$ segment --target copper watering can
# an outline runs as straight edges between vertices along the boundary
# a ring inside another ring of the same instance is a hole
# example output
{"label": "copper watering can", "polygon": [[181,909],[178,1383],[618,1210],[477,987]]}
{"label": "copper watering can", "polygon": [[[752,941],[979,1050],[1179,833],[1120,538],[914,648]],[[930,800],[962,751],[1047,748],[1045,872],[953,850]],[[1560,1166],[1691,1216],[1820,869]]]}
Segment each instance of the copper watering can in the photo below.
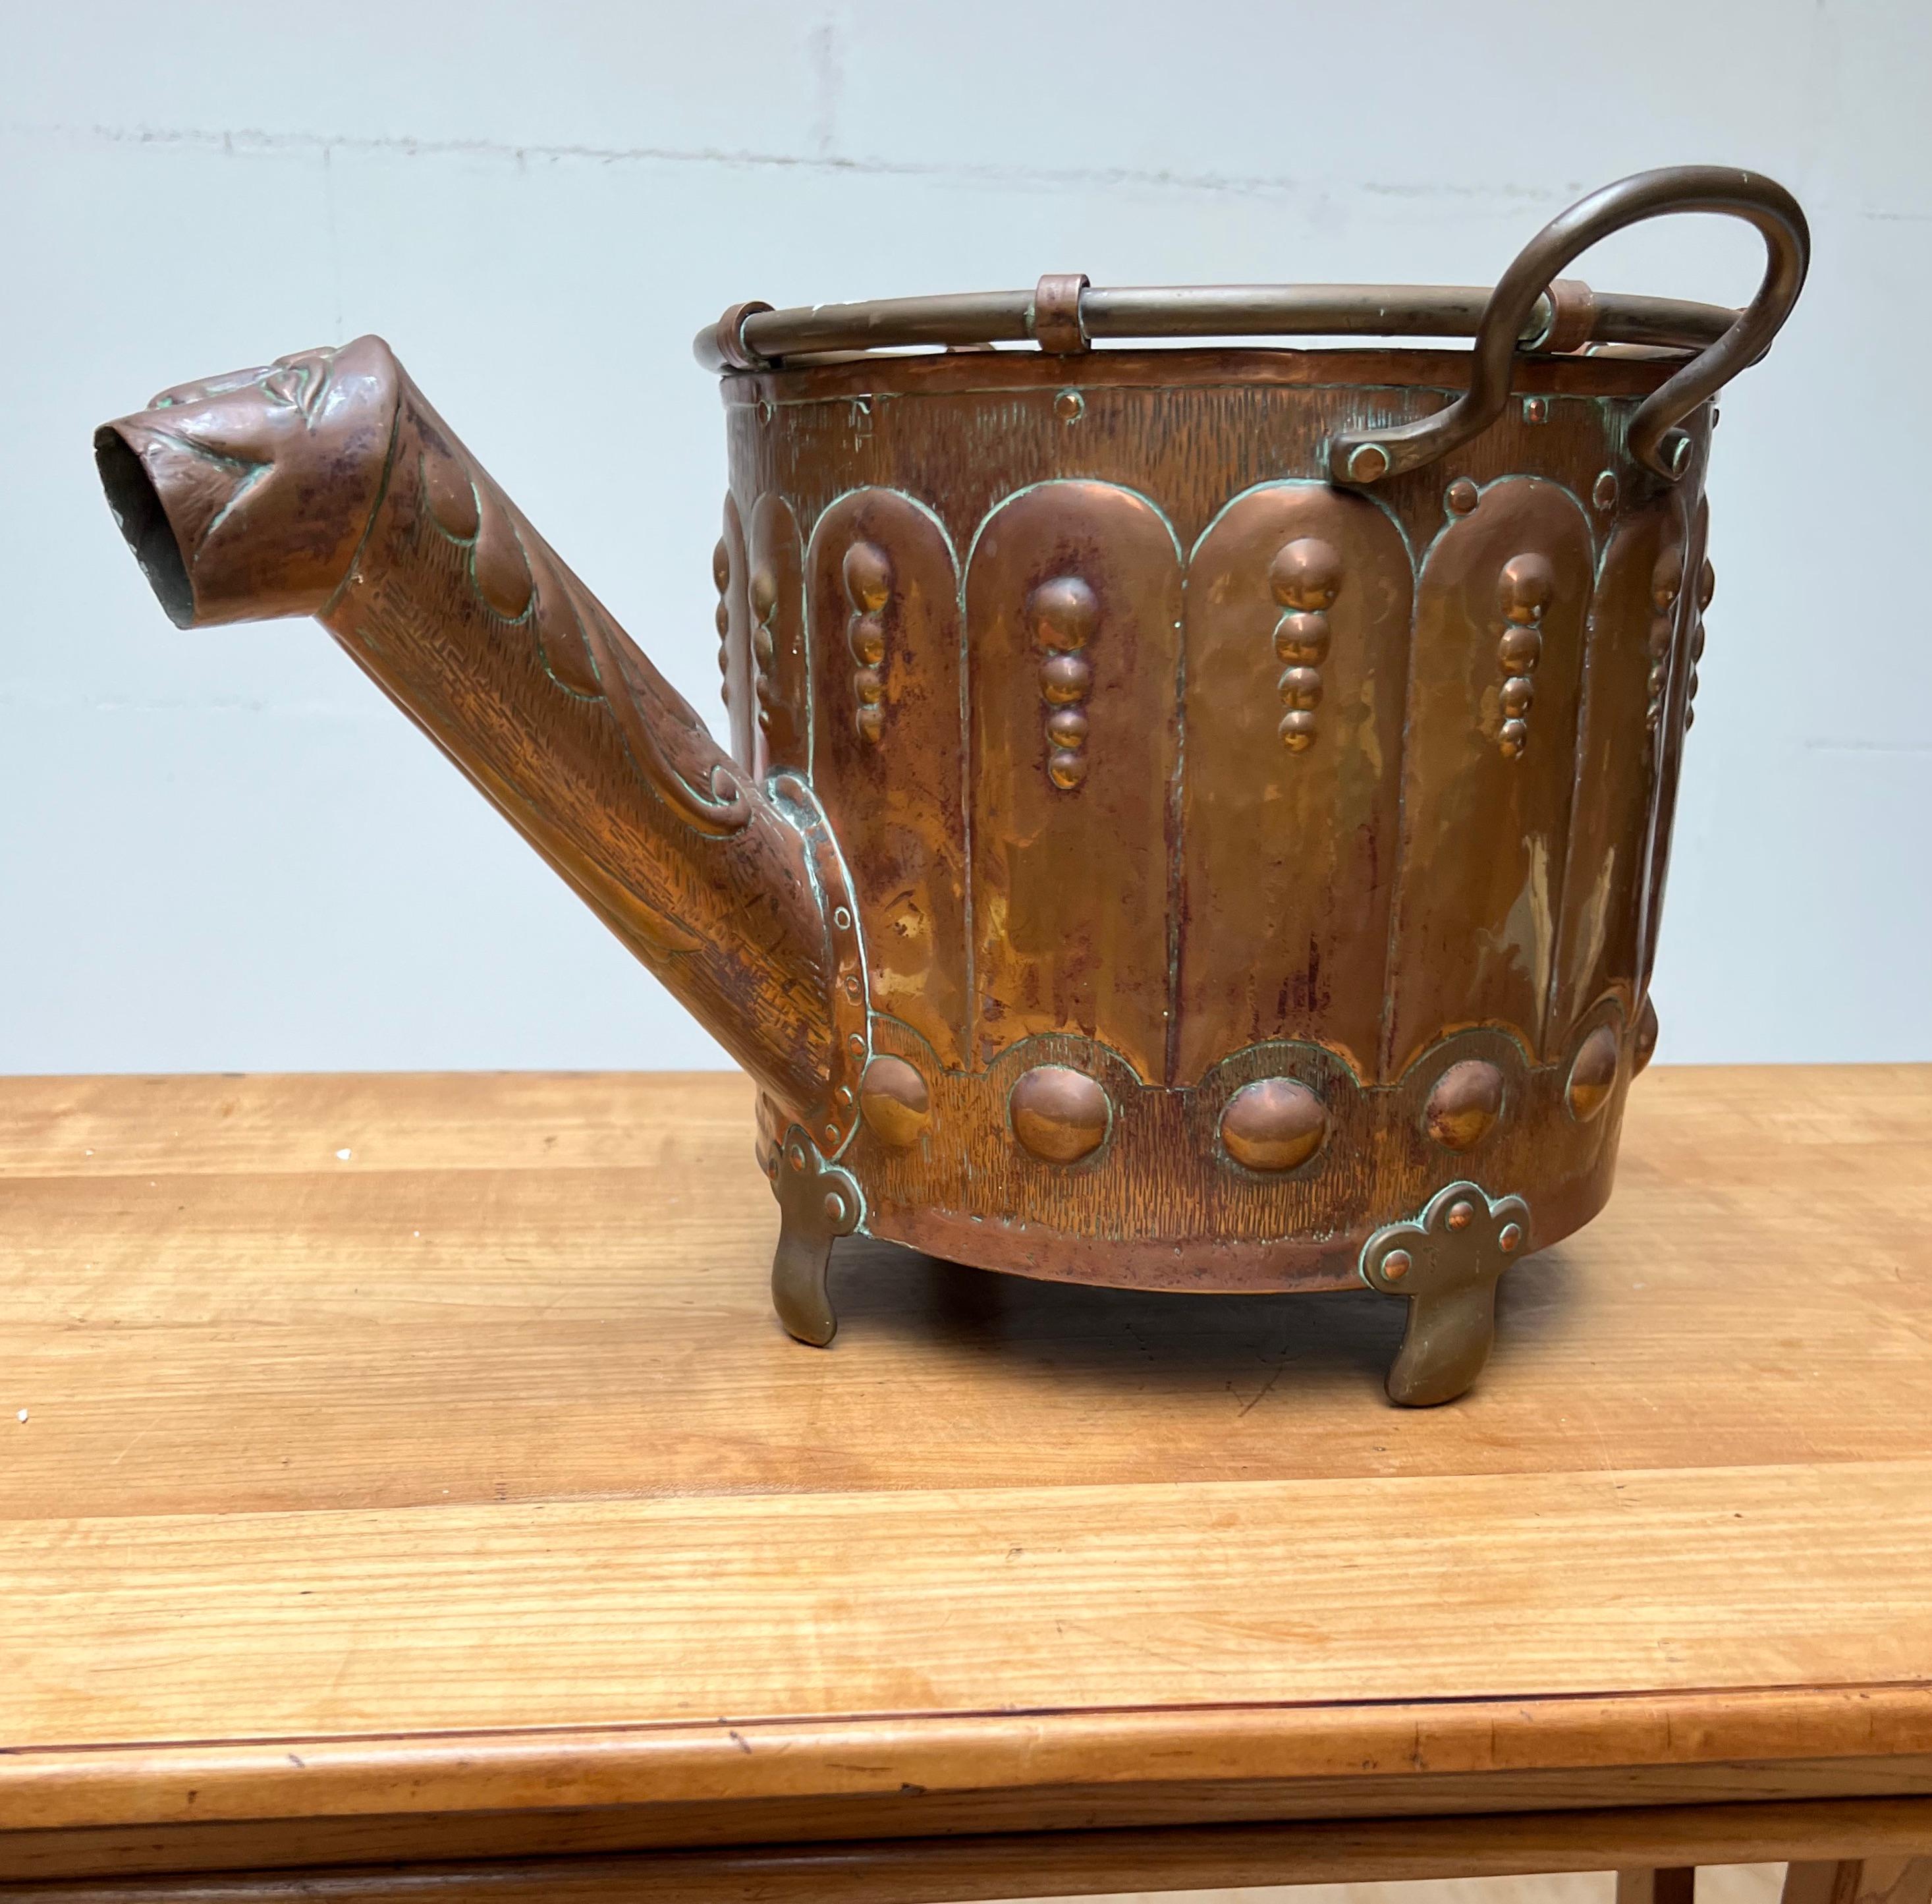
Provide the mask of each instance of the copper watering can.
{"label": "copper watering can", "polygon": [[[1359,287],[1106,290],[1048,276],[1033,291],[784,311],[741,304],[698,340],[700,359],[723,374],[731,475],[714,563],[730,755],[477,464],[376,338],[173,389],[96,435],[100,473],[120,527],[177,626],[314,614],[751,1074],[760,1089],[759,1153],[782,1211],[773,1298],[791,1334],[828,1341],[832,1240],[859,1231],[994,1269],[1102,1284],[1231,1292],[1370,1287],[1409,1304],[1390,1394],[1421,1404],[1460,1394],[1488,1354],[1501,1271],[1588,1221],[1609,1194],[1624,1095],[1657,1035],[1648,996],[1678,772],[1712,586],[1702,491],[1717,390],[1765,352],[1802,286],[1809,239],[1792,197],[1751,173],[1688,167],[1639,175],[1589,197],[1538,233],[1492,290]],[[1558,275],[1588,244],[1636,221],[1678,211],[1732,215],[1762,233],[1768,268],[1744,311],[1596,293]],[[1094,347],[1115,340],[1474,336],[1474,350]]]}

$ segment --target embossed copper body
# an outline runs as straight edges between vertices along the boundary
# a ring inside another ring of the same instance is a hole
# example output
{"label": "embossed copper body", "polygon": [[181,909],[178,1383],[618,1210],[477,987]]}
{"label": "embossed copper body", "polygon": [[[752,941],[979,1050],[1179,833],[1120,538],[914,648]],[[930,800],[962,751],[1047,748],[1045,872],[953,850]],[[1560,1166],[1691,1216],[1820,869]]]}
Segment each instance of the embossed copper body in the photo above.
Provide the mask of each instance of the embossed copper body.
{"label": "embossed copper body", "polygon": [[[1625,181],[1549,227],[1489,299],[1462,292],[1101,292],[1076,274],[1046,278],[1015,320],[1006,296],[788,313],[739,305],[699,344],[724,376],[730,476],[713,568],[730,758],[467,455],[375,339],[177,392],[100,434],[103,474],[125,531],[177,622],[314,613],[742,1062],[761,1087],[759,1151],[782,1206],[774,1297],[794,1335],[829,1340],[831,1241],[856,1230],[994,1269],[1095,1284],[1238,1291],[1368,1286],[1408,1300],[1412,1323],[1390,1388],[1403,1401],[1448,1400],[1480,1369],[1502,1268],[1586,1222],[1609,1194],[1624,1095],[1655,1041],[1647,989],[1709,580],[1702,491],[1716,383],[1763,350],[1803,280],[1802,216],[1768,181],[1700,169]],[[1772,264],[1744,314],[1595,294],[1556,274],[1604,231],[1675,208],[1732,211],[1765,233]],[[1476,350],[1095,347],[1125,329],[1372,329],[1478,332]]]}

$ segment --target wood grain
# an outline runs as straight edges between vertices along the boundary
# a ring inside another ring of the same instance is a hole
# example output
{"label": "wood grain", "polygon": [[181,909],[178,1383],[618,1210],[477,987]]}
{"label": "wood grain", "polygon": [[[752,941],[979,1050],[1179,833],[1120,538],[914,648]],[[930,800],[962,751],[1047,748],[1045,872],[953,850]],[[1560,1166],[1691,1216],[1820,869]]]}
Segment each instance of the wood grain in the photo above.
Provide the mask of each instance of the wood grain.
{"label": "wood grain", "polygon": [[110,1743],[178,1731],[223,1739],[802,1717],[1574,1695],[1621,1691],[1932,1680],[1932,1461],[1657,1473],[754,1495],[50,1520],[0,1527],[0,1602],[11,1609],[0,1733],[20,1745]]}
{"label": "wood grain", "polygon": [[890,1841],[832,1846],[765,1846],[733,1852],[283,1872],[53,1887],[0,1885],[3,1904],[946,1904],[946,1900],[1084,1895],[1186,1887],[1370,1881],[1594,1869],[1638,1861],[1736,1863],[1760,1857],[1822,1857],[1855,1846],[1911,1851],[1932,1844],[1932,1802],[1867,1802],[1621,1810],[1538,1818],[1500,1817],[1030,1835],[1019,1833],[932,1844]]}
{"label": "wood grain", "polygon": [[1782,1904],[1928,1904],[1932,1899],[1932,1857],[1866,1857],[1836,1861],[1794,1861],[1789,1864]]}
{"label": "wood grain", "polygon": [[1498,1363],[1466,1403],[1419,1415],[1388,1409],[1376,1375],[1400,1321],[1373,1297],[1144,1297],[1006,1280],[871,1245],[836,1264],[846,1326],[830,1353],[785,1341],[764,1308],[773,1206],[750,1156],[749,1087],[735,1077],[10,1080],[0,1100],[0,1876],[479,1855],[794,1839],[1592,1807],[1932,1792],[1932,1287],[1916,1244],[1932,1206],[1932,1071],[1871,1069],[1653,1073],[1634,1096],[1618,1196],[1590,1230],[1513,1275]]}
{"label": "wood grain", "polygon": [[1505,1278],[1498,1358],[1480,1388],[1450,1410],[1414,1416],[1385,1407],[1378,1384],[1400,1332],[1400,1306],[1372,1295],[1199,1297],[1058,1287],[964,1269],[881,1245],[840,1245],[832,1273],[844,1327],[831,1351],[804,1352],[772,1323],[766,1288],[776,1209],[752,1158],[751,1089],[733,1076],[8,1080],[0,1086],[0,1164],[8,1245],[0,1256],[0,1517],[371,1507],[700,1491],[1122,1484],[1706,1467],[1932,1458],[1932,1411],[1924,1407],[1932,1288],[1912,1250],[1928,1215],[1932,1070],[1874,1067],[1820,1071],[1652,1071],[1635,1092],[1616,1195],[1588,1230]]}
{"label": "wood grain", "polygon": [[[1000,1830],[1016,1815],[1012,1781],[1028,1761],[981,1755],[984,1790],[922,1788],[910,1779],[868,1791],[784,1791],[782,1783],[829,1782],[824,1759],[816,1782],[761,1767],[762,1796],[608,1803],[556,1802],[560,1789],[649,1790],[676,1785],[689,1768],[661,1751],[654,1767],[595,1763],[602,1740],[548,1737],[546,1767],[489,1740],[464,1768],[474,1774],[456,1809],[397,1810],[456,1780],[430,1757],[434,1749],[368,1753],[359,1785],[346,1779],[343,1746],[303,1743],[304,1781],[302,1816],[288,1817],[287,1754],[258,1749],[254,1791],[266,1815],[187,1822],[13,1830],[0,1835],[0,1872],[49,1883],[132,1868],[152,1873],[248,1869],[264,1863],[320,1866],[467,1859],[589,1856],[674,1848],[896,1838],[929,1839]],[[1458,1774],[1397,1772],[1380,1776],[1109,1779],[1105,1767],[1123,1762],[1122,1742],[1095,1728],[1094,1749],[1064,1784],[1027,1785],[1023,1811],[1029,1830],[1054,1832],[1306,1819],[1394,1819],[1478,1814],[1522,1815],[1590,1809],[1612,1795],[1620,1805],[1700,1809],[1843,1794],[1932,1797],[1932,1756],[1594,1767]],[[131,1754],[115,1780],[130,1818],[185,1794],[168,1782],[182,1768],[182,1755]],[[215,1808],[243,1811],[249,1799],[212,1755],[195,1755]],[[160,1761],[157,1790],[139,1785],[137,1766]],[[1150,1755],[1171,1769],[1179,1755],[1166,1740]],[[832,1771],[854,1765],[850,1737]],[[749,1734],[757,1750],[776,1736],[767,1728]],[[568,1763],[574,1748],[591,1764]]]}

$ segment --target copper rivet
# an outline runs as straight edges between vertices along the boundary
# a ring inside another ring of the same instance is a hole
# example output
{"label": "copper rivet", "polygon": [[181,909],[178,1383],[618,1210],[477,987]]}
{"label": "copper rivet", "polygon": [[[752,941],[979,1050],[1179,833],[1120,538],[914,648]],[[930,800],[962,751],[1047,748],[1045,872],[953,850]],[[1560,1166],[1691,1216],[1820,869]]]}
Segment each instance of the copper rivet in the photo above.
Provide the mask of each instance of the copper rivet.
{"label": "copper rivet", "polygon": [[1466,477],[1459,477],[1448,485],[1444,494],[1444,506],[1450,513],[1465,515],[1475,509],[1480,500],[1480,491],[1474,481]]}
{"label": "copper rivet", "polygon": [[1616,476],[1613,470],[1605,470],[1598,475],[1593,486],[1592,494],[1593,503],[1598,511],[1607,513],[1616,507],[1618,498],[1619,486]]}
{"label": "copper rivet", "polygon": [[1347,473],[1350,480],[1364,483],[1376,480],[1387,472],[1390,460],[1385,450],[1379,445],[1370,443],[1360,445],[1354,449],[1348,458]]}
{"label": "copper rivet", "polygon": [[1584,1039],[1573,1062],[1566,1086],[1566,1101],[1570,1113],[1579,1122],[1588,1122],[1600,1114],[1610,1099],[1617,1074],[1618,1057],[1618,1041],[1613,1029],[1607,1025],[1599,1025]]}
{"label": "copper rivet", "polygon": [[1283,660],[1298,663],[1318,663],[1327,656],[1330,644],[1330,630],[1328,616],[1322,611],[1291,611],[1280,617],[1274,632],[1274,644],[1278,656]]}
{"label": "copper rivet", "polygon": [[861,1035],[854,1033],[849,1035],[847,1041],[848,1050],[854,1057],[862,1056],[866,1048],[866,1041]]}
{"label": "copper rivet", "polygon": [[834,909],[833,922],[836,927],[841,930],[848,929],[851,924],[851,914],[848,908],[842,905]]}
{"label": "copper rivet", "polygon": [[1642,1071],[1647,1066],[1653,1056],[1659,1035],[1658,1018],[1653,1001],[1646,995],[1639,1016],[1634,1041],[1634,1075]]}
{"label": "copper rivet", "polygon": [[805,1167],[806,1158],[802,1147],[795,1143],[788,1147],[787,1153],[788,1161],[791,1168],[802,1172]]}
{"label": "copper rivet", "polygon": [[1342,560],[1339,551],[1328,542],[1316,536],[1293,539],[1279,550],[1270,566],[1269,580],[1276,600],[1284,607],[1306,611],[1324,611],[1334,602],[1342,584]]}
{"label": "copper rivet", "polygon": [[1085,755],[1070,749],[1056,749],[1048,757],[1048,773],[1054,785],[1068,791],[1081,785],[1087,776],[1088,764]]}
{"label": "copper rivet", "polygon": [[1503,681],[1499,693],[1499,704],[1506,718],[1519,718],[1526,713],[1534,701],[1534,683],[1527,676],[1511,676]]}
{"label": "copper rivet", "polygon": [[716,588],[722,594],[728,587],[730,578],[729,550],[727,544],[722,538],[715,545],[712,560],[712,570]]}
{"label": "copper rivet", "polygon": [[836,1191],[826,1193],[824,1200],[824,1213],[828,1220],[836,1224],[842,1220],[844,1214],[844,1202],[839,1194]]}
{"label": "copper rivet", "polygon": [[1473,1205],[1466,1200],[1459,1200],[1450,1206],[1444,1221],[1451,1230],[1460,1230],[1467,1228],[1474,1219],[1475,1213]]}
{"label": "copper rivet", "polygon": [[850,997],[856,999],[860,996],[861,988],[860,979],[856,975],[847,975],[844,982],[846,992]]}
{"label": "copper rivet", "polygon": [[929,1089],[924,1077],[911,1063],[893,1056],[880,1056],[868,1065],[861,1086],[860,1110],[867,1127],[883,1142],[895,1148],[907,1148],[916,1142],[928,1127],[932,1118]]}
{"label": "copper rivet", "polygon": [[1089,731],[1089,718],[1080,708],[1070,706],[1056,708],[1047,718],[1046,731],[1049,738],[1060,747],[1077,749],[1084,742]]}
{"label": "copper rivet", "polygon": [[1654,565],[1652,578],[1653,605],[1660,611],[1669,608],[1676,600],[1682,584],[1682,551],[1678,548],[1664,551]]}
{"label": "copper rivet", "polygon": [[1514,1253],[1520,1246],[1522,1240],[1522,1232],[1520,1226],[1513,1223],[1504,1225],[1498,1236],[1498,1247],[1505,1254]]}
{"label": "copper rivet", "polygon": [[1506,672],[1514,674],[1526,674],[1534,671],[1540,660],[1543,644],[1540,633],[1534,628],[1511,626],[1500,639],[1498,650],[1499,662]]}
{"label": "copper rivet", "polygon": [[1498,743],[1500,750],[1507,758],[1520,758],[1526,749],[1529,731],[1526,721],[1518,717],[1505,719],[1502,723],[1498,731]]}
{"label": "copper rivet", "polygon": [[841,1084],[834,1092],[835,1101],[842,1107],[849,1109],[854,1102],[854,1095],[850,1086]]}
{"label": "copper rivet", "polygon": [[1284,704],[1292,707],[1312,709],[1318,706],[1322,697],[1323,680],[1318,668],[1306,666],[1293,666],[1283,671],[1278,683],[1278,692]]}
{"label": "copper rivet", "polygon": [[1069,389],[1060,391],[1056,397],[1054,404],[1055,415],[1063,421],[1070,422],[1078,421],[1084,414],[1085,408],[1084,396],[1079,391]]}
{"label": "copper rivet", "polygon": [[842,560],[842,577],[848,600],[854,609],[864,614],[882,609],[890,597],[892,574],[890,559],[885,551],[875,544],[861,540],[849,546]]}
{"label": "copper rivet", "polygon": [[1391,1251],[1383,1258],[1381,1267],[1383,1280],[1391,1282],[1400,1281],[1407,1276],[1412,1266],[1412,1257],[1407,1251],[1398,1249]]}
{"label": "copper rivet", "polygon": [[1042,646],[1054,650],[1072,650],[1084,647],[1093,635],[1099,616],[1099,603],[1091,586],[1077,575],[1061,575],[1040,584],[1028,596],[1028,611],[1036,637]]}
{"label": "copper rivet", "polygon": [[1540,620],[1552,599],[1556,584],[1555,569],[1549,558],[1537,551],[1515,554],[1505,563],[1498,577],[1498,601],[1504,615],[1512,623],[1526,625]]}
{"label": "copper rivet", "polygon": [[1102,1086],[1088,1075],[1061,1065],[1041,1065],[1027,1071],[1015,1084],[1009,1101],[1010,1118],[1015,1137],[1026,1149],[1046,1161],[1064,1164],[1078,1161],[1096,1149],[1106,1137],[1111,1120],[1111,1105]]}
{"label": "copper rivet", "polygon": [[1292,1170],[1306,1163],[1322,1149],[1328,1135],[1330,1117],[1319,1097],[1304,1083],[1287,1077],[1269,1077],[1247,1084],[1232,1095],[1222,1114],[1220,1128],[1223,1146],[1236,1161],[1256,1171],[1278,1172]]}
{"label": "copper rivet", "polygon": [[1525,398],[1522,404],[1522,414],[1525,422],[1532,424],[1541,424],[1547,420],[1548,405],[1546,399],[1540,396],[1531,396]]}
{"label": "copper rivet", "polygon": [[1442,1074],[1430,1092],[1424,1110],[1424,1125],[1430,1137],[1444,1148],[1456,1151],[1468,1151],[1486,1137],[1501,1113],[1504,1083],[1499,1068],[1486,1061],[1472,1059],[1453,1064]]}
{"label": "copper rivet", "polygon": [[1284,746],[1292,752],[1302,752],[1313,743],[1316,732],[1316,722],[1313,713],[1298,708],[1286,714],[1279,724],[1278,732]]}
{"label": "copper rivet", "polygon": [[830,1144],[836,1144],[838,1136],[837,1125],[829,1123],[824,1128],[824,1134],[826,1141]]}
{"label": "copper rivet", "polygon": [[854,616],[848,631],[848,647],[856,662],[864,666],[875,665],[883,660],[886,647],[884,623],[876,613]]}
{"label": "copper rivet", "polygon": [[1084,699],[1091,687],[1094,672],[1084,656],[1074,653],[1054,653],[1049,656],[1041,665],[1041,689],[1043,698],[1051,703],[1063,705]]}

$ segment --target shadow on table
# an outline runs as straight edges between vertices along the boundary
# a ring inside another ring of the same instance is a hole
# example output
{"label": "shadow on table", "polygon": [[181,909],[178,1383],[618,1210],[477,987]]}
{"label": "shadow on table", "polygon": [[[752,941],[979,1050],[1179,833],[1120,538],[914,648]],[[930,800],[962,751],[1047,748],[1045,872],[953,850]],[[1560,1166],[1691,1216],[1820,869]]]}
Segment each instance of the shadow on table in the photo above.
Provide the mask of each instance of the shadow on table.
{"label": "shadow on table", "polygon": [[[948,1263],[874,1239],[850,1239],[837,1246],[831,1278],[841,1321],[840,1346],[852,1351],[884,1336],[946,1359],[964,1354],[996,1357],[1016,1372],[1029,1370],[1062,1382],[1183,1392],[1207,1387],[1252,1389],[1255,1401],[1286,1378],[1304,1388],[1366,1385],[1376,1392],[1402,1335],[1406,1304],[1368,1290],[1238,1295],[1152,1292],[1043,1281]],[[1498,1290],[1496,1370],[1567,1332],[1577,1284],[1560,1245],[1534,1257],[1505,1277]]]}

